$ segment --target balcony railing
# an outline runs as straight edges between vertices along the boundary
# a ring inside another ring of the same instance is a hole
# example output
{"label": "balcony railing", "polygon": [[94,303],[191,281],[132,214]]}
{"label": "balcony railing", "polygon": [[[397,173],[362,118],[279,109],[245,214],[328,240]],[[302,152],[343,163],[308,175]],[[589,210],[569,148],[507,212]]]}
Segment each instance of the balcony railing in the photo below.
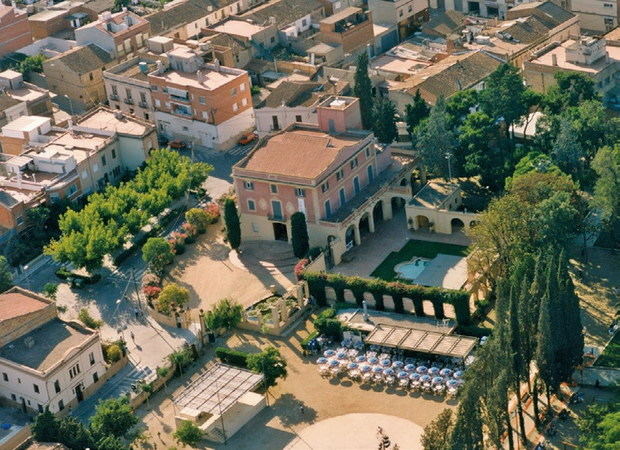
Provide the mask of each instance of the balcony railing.
{"label": "balcony railing", "polygon": [[126,98],[124,99],[124,103],[125,103],[129,105],[133,105],[134,103],[133,99],[131,98]]}
{"label": "balcony railing", "polygon": [[139,104],[139,106],[143,108],[148,109],[149,107],[148,103],[143,101],[140,101]]}
{"label": "balcony railing", "polygon": [[268,220],[272,221],[281,222],[286,222],[287,220],[287,218],[283,215],[274,215],[272,214],[268,216]]}
{"label": "balcony railing", "polygon": [[119,96],[115,94],[110,94],[110,99],[114,101],[118,101],[119,100]]}

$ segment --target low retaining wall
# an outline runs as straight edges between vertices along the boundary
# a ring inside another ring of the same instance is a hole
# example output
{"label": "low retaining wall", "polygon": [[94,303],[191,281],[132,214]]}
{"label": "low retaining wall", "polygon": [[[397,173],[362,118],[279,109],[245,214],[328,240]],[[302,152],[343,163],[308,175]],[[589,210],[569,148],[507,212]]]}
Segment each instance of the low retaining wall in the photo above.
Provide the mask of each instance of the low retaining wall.
{"label": "low retaining wall", "polygon": [[185,328],[189,328],[192,322],[191,317],[191,312],[186,310],[180,313],[174,313],[174,316],[165,315],[150,307],[148,307],[148,311],[150,316],[156,321],[161,324],[171,327]]}
{"label": "low retaining wall", "polygon": [[598,386],[613,387],[620,386],[620,369],[616,368],[598,367],[597,366],[584,368],[575,372],[574,377],[581,385],[596,386],[598,381]]}
{"label": "low retaining wall", "polygon": [[170,366],[167,374],[165,377],[161,377],[157,376],[152,382],[153,388],[153,392],[147,393],[142,391],[135,395],[130,397],[130,403],[131,407],[135,410],[136,409],[148,400],[148,398],[158,391],[174,376],[175,372],[174,366]]}

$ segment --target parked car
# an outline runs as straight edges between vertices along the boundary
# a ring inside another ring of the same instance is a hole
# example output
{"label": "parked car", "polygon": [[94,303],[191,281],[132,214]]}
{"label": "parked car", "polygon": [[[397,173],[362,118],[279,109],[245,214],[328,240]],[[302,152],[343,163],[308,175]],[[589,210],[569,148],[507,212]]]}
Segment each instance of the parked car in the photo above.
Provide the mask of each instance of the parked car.
{"label": "parked car", "polygon": [[174,141],[170,141],[169,144],[168,144],[171,149],[182,150],[187,148],[187,144],[184,142],[180,140],[172,140]]}
{"label": "parked car", "polygon": [[238,144],[241,145],[246,145],[252,142],[258,138],[257,134],[253,132],[252,132],[245,134],[239,139]]}

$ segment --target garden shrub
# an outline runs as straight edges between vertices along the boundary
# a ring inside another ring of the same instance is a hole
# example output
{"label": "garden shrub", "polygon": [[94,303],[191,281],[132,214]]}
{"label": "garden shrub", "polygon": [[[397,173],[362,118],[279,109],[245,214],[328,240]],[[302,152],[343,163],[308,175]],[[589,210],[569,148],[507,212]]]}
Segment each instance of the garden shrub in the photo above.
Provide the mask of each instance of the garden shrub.
{"label": "garden shrub", "polygon": [[210,202],[205,206],[204,210],[207,215],[210,224],[214,224],[218,222],[221,215],[221,213],[220,206],[215,202]]}
{"label": "garden shrub", "polygon": [[309,249],[308,254],[309,258],[312,260],[316,259],[321,253],[322,251],[321,247],[316,247],[316,246]]}
{"label": "garden shrub", "polygon": [[87,327],[93,329],[98,329],[103,325],[103,321],[95,319],[91,316],[89,312],[86,308],[82,308],[78,315],[79,320]]}
{"label": "garden shrub", "polygon": [[156,305],[156,309],[163,314],[170,315],[174,309],[183,308],[189,301],[189,290],[174,283],[170,283],[163,287],[157,298]]}
{"label": "garden shrub", "polygon": [[491,328],[475,326],[476,325],[460,325],[455,328],[455,333],[462,335],[475,337],[480,338],[480,337],[489,336],[493,333]]}
{"label": "garden shrub", "polygon": [[299,281],[302,277],[303,272],[310,261],[308,259],[304,258],[304,259],[299,260],[295,266],[294,267],[294,274]]}
{"label": "garden shrub", "polygon": [[308,345],[310,341],[317,338],[320,334],[318,330],[315,330],[300,342],[302,349],[306,350]]}
{"label": "garden shrub", "polygon": [[216,350],[216,355],[222,362],[243,368],[247,368],[247,358],[249,354],[245,352],[226,348],[222,347],[218,347]]}
{"label": "garden shrub", "polygon": [[109,363],[111,363],[116,362],[120,360],[122,356],[122,351],[121,347],[117,344],[113,344],[108,346],[105,348],[105,360]]}

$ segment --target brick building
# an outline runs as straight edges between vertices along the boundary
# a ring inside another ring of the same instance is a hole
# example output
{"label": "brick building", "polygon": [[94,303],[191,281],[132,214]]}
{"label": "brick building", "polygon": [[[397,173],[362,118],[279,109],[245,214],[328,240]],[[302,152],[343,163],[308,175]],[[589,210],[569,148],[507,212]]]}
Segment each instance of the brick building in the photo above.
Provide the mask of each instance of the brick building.
{"label": "brick building", "polygon": [[32,41],[32,36],[28,22],[28,17],[26,11],[19,10],[11,6],[0,5],[0,57],[29,45]]}
{"label": "brick building", "polygon": [[320,40],[325,43],[341,45],[345,53],[352,53],[360,50],[364,51],[368,44],[373,44],[374,40],[372,14],[369,12],[364,12],[361,8],[348,7],[320,21]]}
{"label": "brick building", "polygon": [[225,149],[235,144],[238,137],[253,128],[254,122],[250,83],[247,72],[243,70],[222,66],[216,60],[214,64],[204,64],[205,52],[199,48],[193,49],[182,45],[167,53],[169,64],[159,63],[157,69],[148,75],[155,112],[155,116],[159,132],[170,139],[180,139],[211,148]]}

